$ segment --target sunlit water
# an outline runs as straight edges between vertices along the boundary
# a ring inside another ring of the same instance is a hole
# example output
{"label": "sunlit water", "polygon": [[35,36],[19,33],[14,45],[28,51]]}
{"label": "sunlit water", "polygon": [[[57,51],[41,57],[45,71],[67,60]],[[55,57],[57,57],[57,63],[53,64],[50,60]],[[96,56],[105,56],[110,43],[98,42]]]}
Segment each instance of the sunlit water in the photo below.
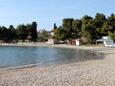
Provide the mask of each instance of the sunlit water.
{"label": "sunlit water", "polygon": [[98,53],[99,54],[96,54],[90,51],[79,50],[77,49],[60,48],[45,48],[41,47],[43,48],[33,47],[0,47],[0,68],[18,67],[22,66],[33,65],[31,64],[39,66],[45,66],[53,64],[60,64],[67,63],[76,62],[83,61],[87,60],[96,59],[102,58],[102,55]]}

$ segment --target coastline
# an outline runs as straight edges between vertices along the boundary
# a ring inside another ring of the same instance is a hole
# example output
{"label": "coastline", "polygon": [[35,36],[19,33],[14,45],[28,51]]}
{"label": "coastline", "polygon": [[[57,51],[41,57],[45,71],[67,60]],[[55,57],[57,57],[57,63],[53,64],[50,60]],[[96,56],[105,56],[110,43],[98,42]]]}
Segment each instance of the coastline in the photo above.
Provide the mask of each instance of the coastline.
{"label": "coastline", "polygon": [[[36,43],[33,42],[29,43],[0,43],[0,47],[36,47],[40,48],[44,47],[49,48],[67,48],[74,49],[87,50],[92,52],[93,53],[100,53],[102,52],[97,52],[96,48],[97,49],[100,49],[100,47],[94,46],[96,47],[92,46],[78,46],[72,45],[62,44],[58,44],[52,45],[54,44],[40,43]],[[28,68],[33,67],[37,67],[35,66],[39,67],[37,66],[41,67],[41,64],[40,66],[37,64],[28,64],[30,65],[18,66],[14,67],[10,67],[6,68],[8,67],[4,68],[0,68],[0,70],[6,70],[19,69]],[[44,65],[47,66],[52,66],[50,65]],[[53,64],[56,65],[60,65],[58,64]],[[102,46],[101,48],[103,48]],[[65,62],[64,64],[66,64]],[[42,67],[44,67],[43,65]]]}
{"label": "coastline", "polygon": [[18,43],[0,43],[0,46],[6,46],[7,48],[7,46],[11,47],[15,46],[13,47],[48,47],[61,48],[72,48],[77,49],[75,48],[80,49],[86,49],[84,50],[96,49],[105,48],[103,46],[99,47],[101,46],[77,46],[73,45],[61,44],[55,44],[41,43],[36,42],[26,43],[20,42]]}
{"label": "coastline", "polygon": [[[45,46],[45,44],[44,43],[44,47],[68,48],[81,49],[87,50],[91,50],[95,52],[105,53],[105,58],[101,60],[91,60],[82,62],[66,64],[55,65],[45,66],[47,67],[29,66],[20,68],[6,69],[0,69],[0,86],[5,86],[3,85],[10,86],[105,86],[110,85],[108,86],[115,85],[114,81],[115,77],[115,57],[114,59],[115,53],[115,48],[98,47],[88,46],[77,46],[59,45],[53,45]],[[111,78],[111,82],[110,80]]]}

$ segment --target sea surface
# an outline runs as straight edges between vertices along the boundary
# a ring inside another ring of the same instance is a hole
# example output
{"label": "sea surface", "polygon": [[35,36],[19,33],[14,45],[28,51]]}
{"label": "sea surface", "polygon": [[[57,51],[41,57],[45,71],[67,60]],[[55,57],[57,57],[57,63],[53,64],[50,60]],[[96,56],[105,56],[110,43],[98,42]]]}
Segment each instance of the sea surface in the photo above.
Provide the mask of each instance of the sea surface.
{"label": "sea surface", "polygon": [[81,50],[77,49],[61,48],[53,48],[43,47],[45,48],[41,47],[0,47],[0,68],[21,67],[32,65],[41,66],[45,66],[55,64],[60,64],[76,62],[89,60],[96,59],[102,59],[103,57],[103,55],[99,53],[95,53],[92,51]]}

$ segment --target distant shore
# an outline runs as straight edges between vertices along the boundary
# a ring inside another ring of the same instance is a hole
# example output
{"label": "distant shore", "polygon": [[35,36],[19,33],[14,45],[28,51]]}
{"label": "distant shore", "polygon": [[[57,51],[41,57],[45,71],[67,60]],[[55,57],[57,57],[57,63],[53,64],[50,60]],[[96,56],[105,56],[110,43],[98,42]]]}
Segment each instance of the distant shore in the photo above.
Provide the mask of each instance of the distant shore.
{"label": "distant shore", "polygon": [[68,64],[54,65],[49,66],[45,67],[37,67],[32,66],[23,68],[16,69],[0,70],[0,86],[37,86],[110,86],[115,85],[114,80],[115,82],[115,48],[98,47],[90,46],[77,46],[59,45],[51,45],[48,47],[57,47],[72,48],[79,49],[92,50],[95,52],[105,53],[105,58],[101,60],[92,60],[81,62],[77,62]]}
{"label": "distant shore", "polygon": [[20,46],[24,47],[22,46],[29,47],[51,47],[64,48],[76,48],[89,50],[92,49],[99,49],[104,47],[102,46],[95,46],[97,45],[93,46],[84,46],[86,45],[82,46],[69,45],[65,44],[50,44],[46,43],[34,42],[29,42],[31,43],[27,42],[20,42],[18,43],[0,43],[0,46],[15,46],[19,47],[17,46],[22,47]]}
{"label": "distant shore", "polygon": [[0,43],[0,46],[26,46],[30,47],[28,46],[32,47],[30,46],[34,47],[35,45],[35,47],[44,46],[49,46],[51,44],[44,43],[32,42],[28,43],[30,42],[21,42],[17,43]]}

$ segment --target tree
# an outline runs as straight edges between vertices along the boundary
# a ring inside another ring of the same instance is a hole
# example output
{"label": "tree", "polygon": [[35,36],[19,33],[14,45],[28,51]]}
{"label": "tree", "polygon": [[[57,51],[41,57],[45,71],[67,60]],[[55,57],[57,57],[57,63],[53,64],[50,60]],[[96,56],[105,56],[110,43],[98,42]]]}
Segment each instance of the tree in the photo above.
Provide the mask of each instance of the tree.
{"label": "tree", "polygon": [[81,35],[81,31],[82,21],[77,19],[78,20],[73,20],[72,25],[72,38],[75,39],[80,37]]}
{"label": "tree", "polygon": [[39,34],[38,37],[38,41],[43,42],[49,41],[48,40],[49,36],[50,36],[48,32],[49,31],[46,31],[45,29],[41,31],[37,34]]}
{"label": "tree", "polygon": [[53,29],[57,29],[57,26],[55,22],[54,25]]}
{"label": "tree", "polygon": [[112,34],[112,32],[108,32],[108,34],[115,42],[115,30]]}
{"label": "tree", "polygon": [[42,33],[43,39],[45,41],[47,41],[49,37],[48,32],[44,30]]}
{"label": "tree", "polygon": [[108,36],[108,30],[109,26],[108,22],[104,22],[103,26],[102,27],[101,29],[100,27],[100,31],[98,32],[100,32],[102,36]]}
{"label": "tree", "polygon": [[62,29],[63,28],[66,35],[65,37],[67,37],[65,38],[71,40],[72,38],[72,30],[73,32],[72,27],[72,22],[75,20],[72,18],[67,18],[63,19]]}
{"label": "tree", "polygon": [[4,42],[7,42],[9,37],[9,33],[8,29],[4,26],[1,27],[2,31],[2,40],[4,40]]}
{"label": "tree", "polygon": [[0,25],[0,40],[2,40],[3,34],[2,27]]}
{"label": "tree", "polygon": [[10,25],[8,29],[9,29],[9,40],[11,40],[13,42],[14,39],[16,39],[16,31],[13,25]]}
{"label": "tree", "polygon": [[17,32],[18,39],[24,40],[23,41],[24,43],[27,38],[28,34],[28,32],[27,28],[23,23],[22,25],[18,25],[16,30]]}
{"label": "tree", "polygon": [[36,42],[37,40],[37,23],[36,22],[32,22],[32,25],[29,25],[28,29],[29,27],[29,32],[31,37],[31,41],[32,41]]}
{"label": "tree", "polygon": [[64,29],[60,26],[57,30],[56,28],[54,35],[55,33],[55,38],[58,40],[66,40],[67,36],[65,29]]}
{"label": "tree", "polygon": [[115,14],[111,14],[110,18],[109,16],[108,18],[108,22],[109,26],[108,29],[110,32],[114,32],[115,30]]}
{"label": "tree", "polygon": [[82,24],[90,24],[92,22],[93,18],[90,16],[86,15],[80,20],[82,20]]}
{"label": "tree", "polygon": [[94,20],[95,24],[96,27],[100,27],[101,28],[102,27],[104,22],[107,20],[105,15],[100,13],[97,13]]}
{"label": "tree", "polygon": [[107,22],[106,16],[105,15],[101,13],[97,13],[94,19],[94,26],[96,29],[97,38],[96,36],[97,40],[98,38],[102,38],[103,34],[106,35],[106,33],[101,31],[105,31],[105,26],[106,26],[105,22]]}
{"label": "tree", "polygon": [[94,27],[93,26],[93,18],[89,16],[87,16],[87,15],[83,17],[82,20],[82,35],[85,39],[86,37],[88,41],[88,43],[93,43],[95,39],[95,36],[97,35],[94,34],[96,31]]}
{"label": "tree", "polygon": [[82,36],[86,38],[87,38],[88,42],[88,43],[92,43],[94,41],[94,37],[95,33],[94,35],[93,30],[94,29],[92,25],[90,24],[82,26]]}

